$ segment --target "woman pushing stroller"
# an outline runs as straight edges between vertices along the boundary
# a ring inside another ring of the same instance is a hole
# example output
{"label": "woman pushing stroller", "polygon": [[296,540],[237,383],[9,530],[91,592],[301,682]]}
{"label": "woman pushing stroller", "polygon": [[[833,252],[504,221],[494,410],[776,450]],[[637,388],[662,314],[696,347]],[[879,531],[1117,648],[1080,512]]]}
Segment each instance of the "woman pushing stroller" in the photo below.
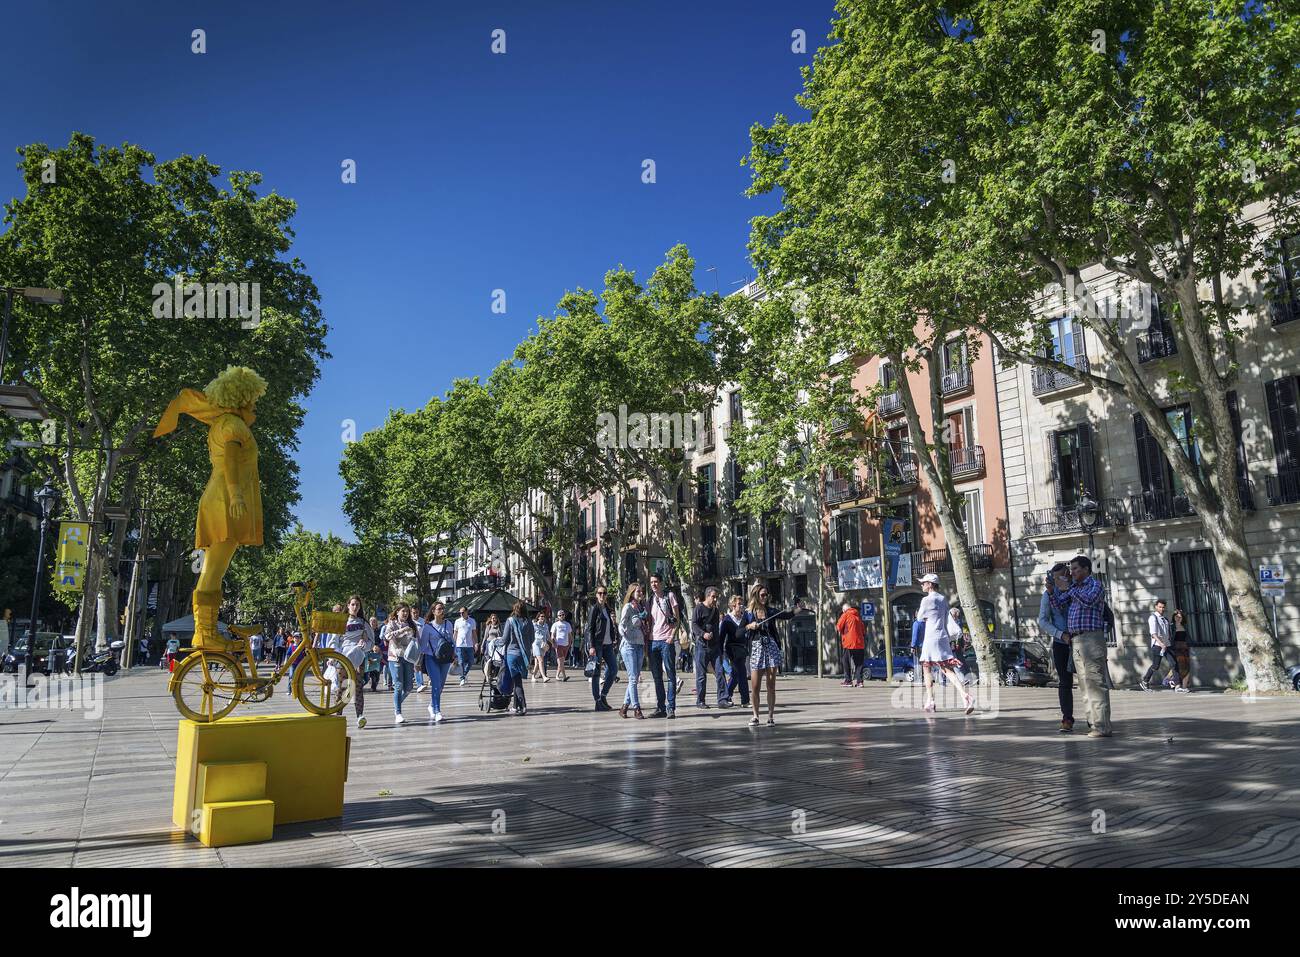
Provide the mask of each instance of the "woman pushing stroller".
{"label": "woman pushing stroller", "polygon": [[491,686],[494,668],[499,669],[496,677],[499,693],[511,696],[510,714],[526,714],[526,701],[523,684],[528,672],[528,658],[533,639],[533,625],[525,616],[523,600],[517,600],[513,603],[511,616],[507,619],[500,638],[485,647],[485,678]]}

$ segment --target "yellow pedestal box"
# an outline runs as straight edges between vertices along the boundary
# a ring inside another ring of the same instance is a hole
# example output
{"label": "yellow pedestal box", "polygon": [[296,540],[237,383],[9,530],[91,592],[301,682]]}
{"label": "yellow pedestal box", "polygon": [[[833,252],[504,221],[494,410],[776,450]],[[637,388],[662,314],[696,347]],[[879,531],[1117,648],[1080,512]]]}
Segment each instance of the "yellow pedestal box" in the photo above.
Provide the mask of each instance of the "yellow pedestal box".
{"label": "yellow pedestal box", "polygon": [[194,834],[210,846],[270,839],[270,825],[341,817],[350,743],[344,716],[290,715],[231,718],[207,724],[182,719],[179,724],[173,808],[173,825]]}

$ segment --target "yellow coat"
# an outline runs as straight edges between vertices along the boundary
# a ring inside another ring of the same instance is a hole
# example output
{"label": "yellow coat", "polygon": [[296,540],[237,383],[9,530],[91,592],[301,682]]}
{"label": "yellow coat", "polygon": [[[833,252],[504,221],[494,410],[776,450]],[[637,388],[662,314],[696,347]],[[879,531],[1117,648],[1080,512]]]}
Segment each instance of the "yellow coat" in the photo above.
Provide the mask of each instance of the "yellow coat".
{"label": "yellow coat", "polygon": [[[153,434],[156,438],[175,430],[180,414],[189,414],[208,426],[207,444],[212,470],[199,504],[196,526],[195,547],[205,549],[222,542],[259,546],[263,544],[263,519],[257,459],[257,445],[249,427],[254,418],[251,409],[238,410],[215,406],[199,390],[185,389],[169,405]],[[229,515],[229,484],[241,491],[245,506],[244,516],[236,520]],[[227,445],[232,442],[237,444],[228,457]]]}
{"label": "yellow coat", "polygon": [[[238,415],[226,413],[210,424],[207,439],[209,458],[213,468],[199,504],[196,528],[195,547],[205,549],[219,542],[233,542],[240,545],[263,545],[263,520],[257,460],[257,446],[250,429]],[[242,493],[246,508],[243,516],[237,520],[231,518],[229,513],[228,476]],[[227,456],[227,443],[238,443],[233,456]]]}

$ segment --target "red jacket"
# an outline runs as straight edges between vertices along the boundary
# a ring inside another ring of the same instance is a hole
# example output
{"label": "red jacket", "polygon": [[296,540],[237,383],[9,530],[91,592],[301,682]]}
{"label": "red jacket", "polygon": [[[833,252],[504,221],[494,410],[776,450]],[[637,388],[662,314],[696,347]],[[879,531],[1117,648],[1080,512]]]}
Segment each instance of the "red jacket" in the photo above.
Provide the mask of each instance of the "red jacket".
{"label": "red jacket", "polygon": [[840,635],[843,648],[849,650],[864,649],[865,629],[864,624],[857,609],[850,608],[842,613],[836,624],[837,631]]}

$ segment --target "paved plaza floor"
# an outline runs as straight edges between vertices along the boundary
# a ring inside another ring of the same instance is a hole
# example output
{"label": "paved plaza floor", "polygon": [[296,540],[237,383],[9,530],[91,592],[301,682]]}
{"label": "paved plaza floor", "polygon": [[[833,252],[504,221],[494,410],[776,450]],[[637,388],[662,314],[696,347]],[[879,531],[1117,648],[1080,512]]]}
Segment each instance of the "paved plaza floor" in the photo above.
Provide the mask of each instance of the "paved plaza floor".
{"label": "paved plaza floor", "polygon": [[[170,826],[178,718],[161,671],[142,669],[105,681],[102,716],[71,709],[0,708],[0,866],[550,866],[1232,866],[1300,866],[1300,700],[1288,698],[1253,701],[1216,693],[1113,693],[1114,738],[1058,734],[1055,689],[999,688],[996,713],[969,717],[951,708],[930,716],[915,708],[910,692],[876,682],[855,690],[826,679],[781,677],[775,727],[749,728],[747,711],[694,709],[690,674],[675,720],[634,720],[592,711],[589,687],[582,679],[529,685],[527,716],[483,715],[477,710],[478,681],[444,692],[444,723],[434,727],[426,717],[427,692],[408,699],[405,726],[394,726],[390,694],[367,695],[369,727],[354,728],[343,820],[280,826],[272,843],[210,850]],[[298,710],[295,702],[280,695],[249,713]],[[609,698],[619,704],[625,685],[618,683]]]}

